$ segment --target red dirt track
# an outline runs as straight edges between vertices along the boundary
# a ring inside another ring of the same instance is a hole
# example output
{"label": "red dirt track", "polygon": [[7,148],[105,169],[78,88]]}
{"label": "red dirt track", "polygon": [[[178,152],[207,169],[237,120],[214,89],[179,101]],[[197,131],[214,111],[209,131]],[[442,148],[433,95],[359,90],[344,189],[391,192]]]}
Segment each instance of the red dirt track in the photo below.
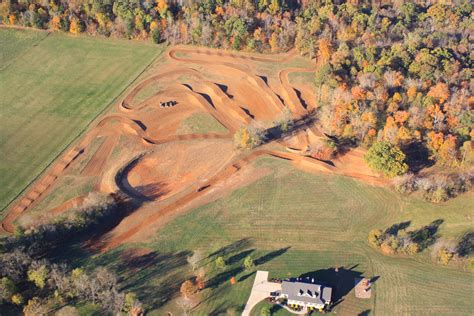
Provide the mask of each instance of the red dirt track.
{"label": "red dirt track", "polygon": [[[97,177],[101,181],[115,182],[116,190],[153,207],[148,210],[138,209],[101,240],[96,241],[95,247],[104,250],[113,248],[137,236],[147,227],[152,227],[165,216],[171,216],[177,209],[195,207],[216,187],[225,188],[227,180],[261,156],[269,156],[289,160],[297,167],[310,172],[323,172],[351,176],[376,185],[385,184],[384,180],[364,166],[361,151],[351,151],[330,164],[304,155],[300,153],[313,139],[325,137],[313,123],[285,140],[276,140],[258,149],[248,152],[237,152],[232,145],[233,134],[239,127],[254,122],[272,122],[281,117],[282,110],[287,107],[296,121],[314,110],[315,100],[303,100],[312,94],[301,87],[297,89],[290,84],[288,75],[293,72],[313,72],[311,68],[288,68],[278,72],[278,88],[272,81],[272,87],[280,91],[281,97],[268,84],[264,75],[255,72],[254,63],[275,63],[288,61],[295,57],[294,52],[281,56],[266,57],[259,55],[232,53],[211,49],[202,49],[179,46],[170,49],[166,56],[170,63],[159,71],[133,87],[115,109],[102,117],[80,141],[52,166],[38,182],[33,184],[29,192],[12,206],[1,223],[1,228],[8,233],[13,233],[15,220],[44,197],[59,176],[68,172],[68,167],[84,158],[82,154],[89,151],[93,140],[100,137],[105,139],[86,163],[79,176]],[[177,134],[178,129],[187,117],[202,112],[208,113],[227,129],[228,133]],[[71,206],[81,202],[84,198],[76,198],[56,207],[51,211],[58,214]],[[139,102],[134,101],[146,88],[159,86],[159,91]],[[175,100],[176,106],[165,108],[160,107],[160,102],[165,102]],[[118,159],[114,151],[121,152]],[[114,174],[114,180],[108,179]]]}

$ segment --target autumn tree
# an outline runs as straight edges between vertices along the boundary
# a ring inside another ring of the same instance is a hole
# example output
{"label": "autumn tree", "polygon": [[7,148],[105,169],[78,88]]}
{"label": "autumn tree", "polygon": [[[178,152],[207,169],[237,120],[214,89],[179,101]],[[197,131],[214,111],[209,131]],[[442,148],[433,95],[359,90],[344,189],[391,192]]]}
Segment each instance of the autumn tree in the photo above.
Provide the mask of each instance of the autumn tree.
{"label": "autumn tree", "polygon": [[319,57],[318,61],[320,65],[324,65],[327,64],[331,57],[331,44],[329,40],[323,38],[319,40]]}
{"label": "autumn tree", "polygon": [[37,287],[41,289],[45,287],[47,278],[49,273],[48,269],[45,265],[41,265],[35,268],[36,267],[34,267],[28,271],[28,280],[34,283]]}
{"label": "autumn tree", "polygon": [[187,281],[183,282],[180,288],[180,292],[185,298],[189,298],[193,296],[197,291],[197,287],[195,283],[191,280],[185,280]]}
{"label": "autumn tree", "polygon": [[279,49],[278,36],[276,32],[273,32],[270,38],[269,43],[270,46],[272,50],[272,52],[276,52],[280,50]]}
{"label": "autumn tree", "polygon": [[263,136],[261,131],[255,128],[249,126],[245,126],[247,127],[242,127],[235,133],[234,138],[234,142],[238,148],[245,149],[252,149],[262,144],[263,140]]}
{"label": "autumn tree", "polygon": [[280,5],[279,1],[281,0],[271,0],[271,2],[268,8],[270,13],[274,15],[278,13],[280,10]]}
{"label": "autumn tree", "polygon": [[160,15],[162,18],[166,18],[166,17],[168,10],[169,6],[168,5],[167,0],[157,0],[157,4],[156,7],[157,11]]}

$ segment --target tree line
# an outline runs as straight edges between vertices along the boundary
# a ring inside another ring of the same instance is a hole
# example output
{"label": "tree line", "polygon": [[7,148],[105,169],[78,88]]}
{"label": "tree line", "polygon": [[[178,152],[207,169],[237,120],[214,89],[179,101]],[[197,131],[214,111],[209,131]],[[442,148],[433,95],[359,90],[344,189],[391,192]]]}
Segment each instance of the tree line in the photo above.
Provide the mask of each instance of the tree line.
{"label": "tree line", "polygon": [[123,201],[116,196],[99,196],[95,194],[90,194],[83,205],[66,216],[49,223],[36,225],[16,231],[15,235],[0,239],[0,310],[18,315],[21,311],[26,315],[38,316],[50,314],[56,311],[61,311],[66,315],[76,314],[74,307],[83,304],[89,304],[93,306],[102,314],[110,315],[121,313],[132,315],[143,315],[143,309],[135,294],[131,292],[126,293],[120,289],[117,276],[112,272],[103,267],[89,269],[79,266],[71,266],[64,262],[58,262],[58,257],[76,244],[81,245],[83,241],[89,239],[91,235],[114,221],[126,207]]}

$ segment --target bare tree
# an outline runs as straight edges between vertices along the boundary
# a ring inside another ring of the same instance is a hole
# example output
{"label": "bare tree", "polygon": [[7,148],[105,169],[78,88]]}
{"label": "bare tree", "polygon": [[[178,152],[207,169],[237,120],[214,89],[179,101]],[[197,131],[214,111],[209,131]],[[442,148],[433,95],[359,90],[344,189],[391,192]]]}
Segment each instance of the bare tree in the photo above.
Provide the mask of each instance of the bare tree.
{"label": "bare tree", "polygon": [[198,266],[198,264],[204,257],[202,251],[198,250],[195,250],[192,255],[187,257],[187,262],[191,265],[193,273],[195,271]]}

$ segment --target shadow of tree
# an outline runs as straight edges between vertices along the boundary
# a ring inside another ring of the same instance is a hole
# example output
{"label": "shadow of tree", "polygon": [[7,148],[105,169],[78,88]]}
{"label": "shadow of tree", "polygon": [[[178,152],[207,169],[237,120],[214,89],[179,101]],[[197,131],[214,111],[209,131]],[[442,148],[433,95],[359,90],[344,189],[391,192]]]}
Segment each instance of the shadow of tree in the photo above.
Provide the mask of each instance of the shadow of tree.
{"label": "shadow of tree", "polygon": [[245,281],[247,279],[252,276],[252,275],[256,273],[256,271],[254,271],[252,272],[241,277],[240,277],[238,281],[241,282]]}
{"label": "shadow of tree", "polygon": [[265,263],[270,261],[275,258],[282,255],[288,251],[291,247],[288,246],[288,247],[283,248],[270,252],[263,256],[255,260],[255,265],[261,265]]}
{"label": "shadow of tree", "polygon": [[371,310],[369,309],[370,310],[366,310],[358,314],[358,316],[369,316],[371,314]]}
{"label": "shadow of tree", "polygon": [[226,261],[228,265],[232,265],[244,259],[256,250],[254,249],[250,249],[241,252],[228,258]]}
{"label": "shadow of tree", "polygon": [[434,160],[430,159],[431,155],[427,147],[423,143],[419,142],[411,142],[411,143],[401,148],[406,155],[406,162],[408,165],[411,172],[416,173],[423,169],[431,167],[435,162]]}
{"label": "shadow of tree", "polygon": [[440,225],[445,221],[442,219],[437,219],[431,223],[415,231],[409,232],[409,235],[413,241],[417,243],[420,246],[421,250],[425,249],[430,246],[434,244],[439,237],[438,231]]}
{"label": "shadow of tree", "polygon": [[460,257],[466,257],[474,253],[474,232],[468,232],[462,237],[457,246],[457,251]]}
{"label": "shadow of tree", "polygon": [[[130,198],[122,193],[114,193],[115,198],[118,202],[107,212],[108,216],[99,215],[88,220],[88,225],[76,230],[65,231],[63,235],[58,235],[57,231],[52,231],[52,237],[54,237],[48,245],[42,247],[43,251],[42,255],[47,257],[54,262],[66,262],[75,267],[83,264],[88,261],[90,257],[99,251],[101,246],[105,243],[108,237],[108,233],[116,227],[123,219],[137,210],[142,205],[142,201]],[[46,242],[48,238],[41,239]]]}
{"label": "shadow of tree", "polygon": [[275,314],[284,308],[279,305],[275,304],[270,308],[270,313],[271,315]]}
{"label": "shadow of tree", "polygon": [[250,238],[243,238],[241,239],[236,241],[230,244],[225,246],[214,252],[210,254],[207,258],[217,257],[222,256],[226,256],[230,254],[247,248],[251,246],[252,243]]}
{"label": "shadow of tree", "polygon": [[315,123],[316,119],[315,112],[313,111],[292,122],[291,127],[290,125],[287,131],[283,131],[279,125],[266,129],[263,133],[264,139],[263,143],[267,143],[276,139],[279,139],[283,137],[287,137],[292,136],[296,134],[303,129],[305,129]]}
{"label": "shadow of tree", "polygon": [[411,223],[411,221],[404,221],[406,222],[396,223],[398,224],[393,224],[391,227],[387,228],[385,232],[386,234],[397,235],[400,230],[403,230],[409,227]]}
{"label": "shadow of tree", "polygon": [[206,282],[206,287],[211,288],[216,288],[225,282],[230,280],[232,278],[231,277],[235,276],[244,271],[244,267],[239,266],[237,267],[236,267],[220,273],[210,279]]}
{"label": "shadow of tree", "polygon": [[[120,272],[122,289],[126,291],[131,291],[135,292],[140,300],[150,308],[155,309],[163,305],[179,293],[180,287],[186,278],[186,273],[183,273],[183,269],[187,264],[187,257],[192,253],[188,251],[183,251],[175,253],[166,253],[152,252],[141,255],[137,255],[132,252],[125,251],[121,253],[121,260],[117,267],[117,271]],[[153,283],[149,282],[153,279]]]}

